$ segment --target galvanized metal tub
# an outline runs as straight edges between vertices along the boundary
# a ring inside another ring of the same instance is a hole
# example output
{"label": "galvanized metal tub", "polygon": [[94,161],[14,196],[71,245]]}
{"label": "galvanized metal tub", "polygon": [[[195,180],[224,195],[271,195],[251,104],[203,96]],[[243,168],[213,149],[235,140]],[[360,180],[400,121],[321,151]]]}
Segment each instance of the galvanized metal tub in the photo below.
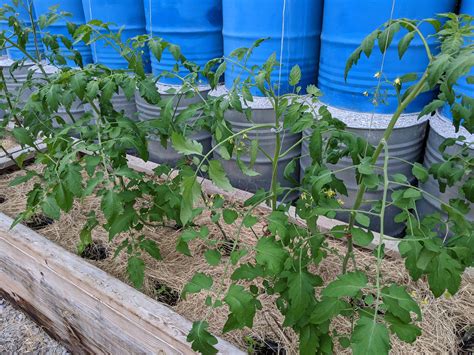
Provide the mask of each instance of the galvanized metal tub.
{"label": "galvanized metal tub", "polygon": [[26,88],[22,89],[23,85],[26,81],[30,70],[33,70],[34,63],[30,62],[25,62],[22,64],[11,73],[10,70],[15,61],[4,57],[0,59],[0,67],[5,77],[6,83],[6,87],[11,96],[11,99],[17,103],[19,108],[22,108],[32,92],[31,88]]}
{"label": "galvanized metal tub", "polygon": [[121,112],[127,117],[133,120],[138,120],[138,116],[137,107],[135,100],[132,96],[129,100],[121,89],[120,89],[118,93],[114,94],[111,101],[116,112]]}
{"label": "galvanized metal tub", "polygon": [[[258,173],[258,176],[250,176],[244,175],[238,166],[235,153],[230,160],[226,160],[217,149],[214,154],[216,159],[220,160],[232,185],[237,188],[251,192],[255,192],[259,189],[262,188],[268,191],[271,187],[272,173],[272,165],[270,160],[263,153],[259,151],[254,165],[252,169]],[[252,118],[253,122],[249,122],[244,114],[233,110],[228,110],[225,114],[225,118],[232,126],[232,130],[236,133],[249,128],[256,124],[273,124],[275,121],[275,112],[270,102],[267,98],[262,98],[254,97],[254,102],[248,104],[252,109]],[[239,159],[248,166],[251,161],[251,157],[245,150],[249,149],[250,142],[253,140],[258,140],[260,146],[269,156],[273,157],[275,146],[275,132],[271,129],[260,129],[250,131],[246,133],[247,139],[240,139],[243,145],[244,152]],[[283,188],[291,188],[295,187],[294,182],[287,180],[284,175],[284,168],[294,159],[298,160],[300,156],[301,150],[300,146],[296,146],[290,153],[280,160],[278,172],[278,181]],[[287,130],[283,130],[282,137],[281,152],[285,152],[290,148],[298,143],[301,138],[301,134],[294,134]],[[209,94],[215,96],[227,95],[227,91],[223,86]],[[298,161],[296,161],[296,168],[292,175],[292,180],[299,181],[300,171]],[[284,201],[293,201],[298,195],[298,191],[292,191]]]}
{"label": "galvanized metal tub", "polygon": [[[86,112],[85,107],[83,103],[77,100],[78,101],[73,102],[69,111],[69,112],[75,121],[81,118],[85,113]],[[71,118],[68,113],[64,107],[60,107],[57,112],[56,117],[59,117],[68,124],[72,124],[73,122]],[[59,127],[61,126],[58,122],[56,118],[54,118],[53,125],[53,127]]]}
{"label": "galvanized metal tub", "polygon": [[[452,122],[447,118],[438,113],[438,114],[430,119],[430,129],[428,137],[424,160],[424,165],[427,169],[434,164],[444,162],[441,152],[439,150],[440,145],[448,138],[456,138],[460,136],[466,137],[468,142],[474,143],[474,135],[468,133],[465,129],[461,127],[460,131],[456,133]],[[420,188],[424,191],[422,200],[418,201],[417,207],[420,217],[424,217],[430,214],[438,212],[445,215],[441,208],[441,204],[440,200],[449,205],[450,199],[461,197],[459,189],[462,183],[461,182],[451,187],[447,187],[445,192],[441,194],[438,182],[430,176],[429,180],[425,183],[421,184]],[[458,153],[462,148],[461,144],[457,144],[446,149],[446,153],[452,155]],[[474,221],[474,209],[471,203],[471,210],[466,217],[469,221]],[[469,154],[474,154],[474,148],[469,150]]]}
{"label": "galvanized metal tub", "polygon": [[[160,138],[151,134],[148,138],[149,159],[155,163],[166,164],[171,166],[175,166],[179,160],[183,158],[183,155],[174,150],[170,141],[165,148],[161,143]],[[169,93],[169,89],[174,89],[179,91],[180,86],[162,84],[158,84],[157,86],[163,100],[174,100],[174,105],[176,108],[176,116],[190,105],[198,102],[202,99],[197,95],[190,98],[183,96],[180,100],[175,94]],[[137,91],[135,96],[138,114],[138,120],[143,121],[159,118],[161,114],[160,107],[147,103],[140,95]],[[211,133],[201,130],[199,131],[192,131],[188,137],[193,140],[195,140],[202,144],[204,153],[208,153],[211,149]],[[204,86],[200,88],[200,93],[205,98],[211,88]],[[191,124],[196,120],[191,119],[189,123]]]}
{"label": "galvanized metal tub", "polygon": [[[122,112],[127,118],[134,120],[138,120],[138,116],[136,104],[135,97],[130,98],[130,101],[124,93],[122,89],[119,89],[119,92],[113,95],[110,102],[112,103],[114,110],[118,112]],[[93,111],[92,107],[88,104],[84,104],[84,112],[92,112],[95,118],[97,118],[97,113]],[[90,121],[90,124],[95,124],[95,119]]]}
{"label": "galvanized metal tub", "polygon": [[[404,174],[410,183],[415,183],[416,179],[412,173],[412,165],[408,163],[422,162],[427,123],[427,118],[418,120],[417,115],[402,115],[388,143],[388,148],[390,157],[388,171],[390,177],[396,174]],[[355,112],[328,107],[333,116],[339,119],[347,125],[347,131],[364,138],[372,145],[378,145],[392,116],[383,114],[374,114]],[[340,196],[344,204],[340,209],[349,209],[353,207],[358,189],[358,185],[355,176],[355,169],[349,169],[353,164],[351,158],[344,158],[337,164],[332,166],[333,172],[342,169],[348,169],[335,174],[346,184],[349,196]],[[404,235],[404,225],[394,221],[395,216],[401,212],[398,208],[390,206],[385,210],[384,229],[385,234],[398,237]],[[362,209],[366,211],[370,210],[368,201],[381,201],[383,196],[383,187],[366,192]],[[302,146],[301,168],[302,174],[311,164],[311,159],[309,155],[309,141],[305,140]],[[371,216],[370,230],[380,231],[381,224],[379,216]],[[337,212],[337,220],[348,221],[350,212]],[[376,166],[383,167],[385,154],[382,154],[377,161]],[[388,199],[393,191],[401,187],[391,184]],[[305,132],[306,136],[312,132]],[[382,174],[381,169],[376,172]]]}

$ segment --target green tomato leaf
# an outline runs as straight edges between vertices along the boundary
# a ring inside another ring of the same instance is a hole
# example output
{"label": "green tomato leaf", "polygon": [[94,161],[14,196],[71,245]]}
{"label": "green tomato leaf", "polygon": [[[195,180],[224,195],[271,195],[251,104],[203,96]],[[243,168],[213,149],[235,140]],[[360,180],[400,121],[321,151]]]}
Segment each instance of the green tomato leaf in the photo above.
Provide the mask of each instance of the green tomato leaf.
{"label": "green tomato leaf", "polygon": [[328,297],[355,297],[359,291],[367,285],[368,281],[367,276],[363,273],[359,271],[355,272],[351,272],[337,277],[337,280],[333,281],[322,291],[322,295]]}
{"label": "green tomato leaf", "polygon": [[319,325],[324,323],[338,315],[341,311],[352,308],[350,304],[344,301],[340,300],[336,298],[328,297],[323,297],[322,302],[317,303],[311,315],[310,319],[310,323]]}
{"label": "green tomato leaf", "polygon": [[418,305],[408,293],[404,287],[399,286],[393,283],[390,287],[383,287],[382,292],[383,301],[388,311],[401,320],[405,323],[411,323],[411,317],[410,312],[415,312],[418,316],[418,320],[421,320],[421,311]]}
{"label": "green tomato leaf", "polygon": [[217,250],[213,249],[211,250],[207,250],[204,254],[205,258],[209,265],[213,266],[217,266],[220,262],[221,258],[221,254]]}
{"label": "green tomato leaf", "polygon": [[385,325],[377,322],[372,318],[362,316],[357,322],[352,335],[351,341],[353,354],[356,355],[379,355],[388,354],[391,347],[389,333]]}
{"label": "green tomato leaf", "polygon": [[231,277],[232,280],[246,280],[251,281],[255,279],[264,275],[263,269],[260,265],[244,264],[235,270]]}
{"label": "green tomato leaf", "polygon": [[299,65],[294,65],[290,72],[289,83],[292,86],[296,86],[300,82],[302,74]]}
{"label": "green tomato leaf", "polygon": [[176,132],[173,132],[171,139],[173,147],[176,151],[182,154],[187,155],[191,155],[195,154],[198,155],[202,155],[203,147],[201,143],[188,139]]}
{"label": "green tomato leaf", "polygon": [[224,333],[237,329],[241,329],[247,326],[247,327],[252,328],[256,310],[260,306],[260,302],[249,292],[239,285],[232,284],[229,289],[223,301],[228,305],[231,312],[223,329]]}
{"label": "green tomato leaf", "polygon": [[25,128],[21,127],[17,127],[12,130],[12,133],[15,139],[23,146],[34,146],[34,141],[29,132]]}
{"label": "green tomato leaf", "polygon": [[37,176],[37,173],[33,171],[28,171],[25,175],[16,177],[16,178],[12,180],[9,184],[10,187],[13,187],[24,183],[30,180],[34,177]]}
{"label": "green tomato leaf", "polygon": [[225,209],[223,212],[223,218],[226,224],[233,224],[238,217],[238,213],[234,210],[229,209]]}
{"label": "green tomato leaf", "polygon": [[424,183],[428,181],[429,175],[428,170],[422,165],[418,163],[416,163],[413,165],[412,172],[417,179],[421,182]]}
{"label": "green tomato leaf", "polygon": [[182,185],[182,198],[180,212],[180,219],[183,225],[186,225],[193,217],[193,213],[194,203],[200,195],[201,191],[201,187],[197,180],[194,176],[188,176],[183,178]]}
{"label": "green tomato leaf", "polygon": [[43,211],[45,215],[55,220],[59,220],[60,218],[60,209],[58,205],[54,196],[48,196],[43,202],[41,206]]}
{"label": "green tomato leaf", "polygon": [[409,343],[413,343],[416,339],[416,338],[422,334],[421,329],[417,326],[413,324],[408,324],[403,322],[392,314],[389,313],[385,315],[385,319],[390,325],[390,330],[397,335],[398,338],[403,341]]}
{"label": "green tomato leaf", "polygon": [[209,276],[203,273],[197,272],[193,277],[190,282],[187,283],[184,288],[182,292],[182,298],[186,300],[186,295],[189,293],[198,293],[202,291],[200,290],[210,290],[213,284],[213,279]]}
{"label": "green tomato leaf", "polygon": [[108,190],[102,197],[101,204],[101,208],[106,218],[109,223],[113,221],[123,210],[121,201],[119,195],[112,190]]}
{"label": "green tomato leaf", "polygon": [[133,284],[135,288],[139,289],[143,286],[145,271],[145,264],[142,258],[137,256],[130,256],[128,260],[127,269],[127,273],[129,278]]}
{"label": "green tomato leaf", "polygon": [[370,225],[370,218],[366,215],[360,212],[357,212],[355,218],[356,222],[358,223],[362,226],[368,228]]}
{"label": "green tomato leaf", "polygon": [[161,260],[162,258],[160,252],[160,250],[157,244],[154,240],[148,239],[144,239],[146,240],[141,241],[139,245],[141,249],[145,251],[152,257],[157,260]]}
{"label": "green tomato leaf", "polygon": [[221,188],[226,191],[232,191],[233,189],[228,178],[227,177],[223,167],[220,161],[216,160],[211,160],[209,163],[209,175],[211,179],[217,187]]}
{"label": "green tomato leaf", "polygon": [[259,240],[256,246],[256,252],[257,250],[256,259],[257,263],[264,267],[272,275],[276,275],[280,273],[283,269],[284,263],[288,257],[287,253],[281,244],[276,241],[274,237],[266,237]]}
{"label": "green tomato leaf", "polygon": [[360,228],[354,227],[351,231],[352,236],[354,241],[356,245],[363,246],[368,246],[373,241],[374,237],[373,233],[370,231],[366,231]]}
{"label": "green tomato leaf", "polygon": [[205,321],[198,321],[194,322],[191,330],[187,337],[187,341],[191,343],[193,350],[199,352],[204,355],[213,355],[218,353],[218,350],[214,347],[218,342],[217,338],[212,335],[208,330],[209,324]]}

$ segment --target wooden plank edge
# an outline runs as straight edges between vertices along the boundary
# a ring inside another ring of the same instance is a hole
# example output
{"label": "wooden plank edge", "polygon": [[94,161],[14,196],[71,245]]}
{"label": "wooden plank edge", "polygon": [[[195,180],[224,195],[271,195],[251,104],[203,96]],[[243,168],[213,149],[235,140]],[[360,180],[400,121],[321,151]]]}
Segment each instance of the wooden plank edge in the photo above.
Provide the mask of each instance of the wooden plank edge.
{"label": "wooden plank edge", "polygon": [[[4,154],[5,153],[0,154],[0,170],[3,170],[17,164],[10,158],[10,156],[16,159],[22,154],[27,153],[25,161],[34,158],[36,151],[32,148],[23,148],[20,146],[16,146],[7,150],[8,155]],[[42,141],[37,141],[38,149],[42,151],[45,150],[46,146]]]}
{"label": "wooden plank edge", "polygon": [[[209,194],[221,194],[228,200],[236,202],[242,202],[253,196],[253,194],[243,190],[235,189],[231,192],[223,190],[217,187],[209,179],[199,178],[204,191]],[[381,237],[380,233],[374,232],[374,240],[366,247],[357,247],[364,249],[373,250],[379,246],[382,240],[385,245],[385,251],[386,255],[396,258],[401,258],[398,247],[400,241],[389,237]],[[128,163],[129,167],[135,170],[149,174],[154,174],[153,170],[160,165],[152,162],[146,162],[139,158],[132,156],[128,156]],[[317,226],[321,232],[326,233],[332,230],[332,228],[338,225],[347,225],[347,223],[338,220],[325,217],[318,217]],[[288,215],[292,222],[305,226],[306,222],[299,218],[296,213],[296,209],[293,205],[289,210]],[[474,268],[466,268],[465,275],[474,283]],[[271,209],[267,204],[261,204],[261,207],[270,211]]]}
{"label": "wooden plank edge", "polygon": [[[169,308],[157,302],[73,254],[68,252],[27,227],[20,225],[10,230],[13,220],[0,213],[0,293],[18,306],[73,352],[98,353],[143,353],[194,354],[185,338],[193,324]],[[221,354],[244,354],[240,349],[221,339],[216,346]]]}

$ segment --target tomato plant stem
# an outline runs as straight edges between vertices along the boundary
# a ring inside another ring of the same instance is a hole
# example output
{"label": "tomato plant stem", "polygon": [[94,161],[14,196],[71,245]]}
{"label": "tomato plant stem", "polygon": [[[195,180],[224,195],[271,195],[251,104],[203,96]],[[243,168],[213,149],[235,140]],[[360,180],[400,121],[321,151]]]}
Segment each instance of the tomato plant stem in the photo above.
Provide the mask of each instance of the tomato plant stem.
{"label": "tomato plant stem", "polygon": [[[420,80],[413,89],[412,91],[398,107],[391,120],[385,132],[383,137],[372,156],[370,164],[375,165],[384,147],[385,142],[388,142],[397,123],[401,115],[412,101],[422,92],[428,77],[428,71],[425,72]],[[367,187],[363,181],[361,181],[353,208],[353,212],[351,213],[348,227],[349,231],[349,236],[347,238],[347,251],[343,261],[342,270],[343,274],[347,272],[347,266],[353,252],[353,241],[350,235],[350,230],[354,227],[355,223],[356,211],[360,209]]]}

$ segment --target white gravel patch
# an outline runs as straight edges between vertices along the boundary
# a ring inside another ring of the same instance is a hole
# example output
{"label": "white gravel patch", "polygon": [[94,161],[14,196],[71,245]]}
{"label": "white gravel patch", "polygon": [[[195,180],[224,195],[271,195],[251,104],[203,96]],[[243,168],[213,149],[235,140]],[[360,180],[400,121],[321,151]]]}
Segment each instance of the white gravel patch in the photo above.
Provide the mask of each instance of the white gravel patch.
{"label": "white gravel patch", "polygon": [[459,131],[456,132],[452,122],[448,118],[444,117],[439,111],[435,116],[430,119],[430,127],[437,133],[443,137],[448,138],[457,138],[462,136],[466,138],[466,142],[474,143],[474,134],[470,134],[464,127],[460,127]]}
{"label": "white gravel patch", "polygon": [[63,355],[70,354],[63,346],[51,338],[42,328],[38,326],[22,312],[16,309],[4,299],[0,298],[0,354],[38,354]]}

